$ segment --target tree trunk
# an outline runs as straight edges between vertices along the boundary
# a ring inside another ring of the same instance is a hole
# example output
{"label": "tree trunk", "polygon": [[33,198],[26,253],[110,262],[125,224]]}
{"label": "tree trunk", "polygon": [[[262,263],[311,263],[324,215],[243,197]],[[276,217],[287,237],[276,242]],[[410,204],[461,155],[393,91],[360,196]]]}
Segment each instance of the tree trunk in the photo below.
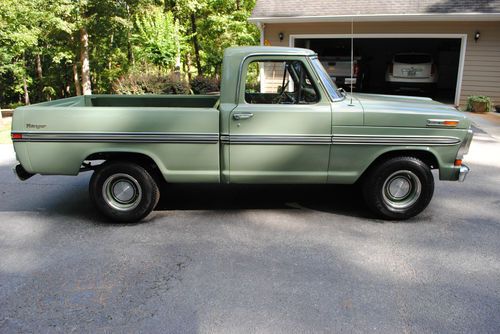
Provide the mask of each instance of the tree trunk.
{"label": "tree trunk", "polygon": [[70,87],[71,83],[68,73],[67,63],[64,63],[64,74],[65,72],[64,79],[64,86],[62,87],[61,94],[62,92],[61,96],[65,98],[70,96],[70,91],[71,91]]}
{"label": "tree trunk", "polygon": [[76,61],[72,63],[73,74],[73,78],[75,87],[76,95],[78,96],[82,95],[80,83],[79,79],[77,66]]}
{"label": "tree trunk", "polygon": [[80,30],[80,38],[81,48],[80,57],[82,69],[81,77],[82,79],[82,91],[84,95],[91,95],[92,93],[90,75],[89,53],[88,48],[89,48],[88,41],[88,32],[83,26]]}
{"label": "tree trunk", "polygon": [[37,79],[41,80],[43,76],[42,69],[41,55],[38,52],[35,56],[35,71]]}
{"label": "tree trunk", "polygon": [[[110,52],[112,52],[113,48],[114,37],[114,33],[111,33],[110,40]],[[111,70],[112,66],[112,59],[111,54],[108,59],[108,70]]]}
{"label": "tree trunk", "polygon": [[191,70],[192,63],[191,60],[191,55],[188,53],[186,53],[186,63],[185,61],[186,68],[186,72],[188,77],[188,81],[191,82],[192,77]]}
{"label": "tree trunk", "polygon": [[30,103],[28,88],[27,83],[26,77],[27,76],[23,75],[23,80],[24,98],[24,103],[25,105],[29,105]]}
{"label": "tree trunk", "polygon": [[131,34],[130,29],[127,33],[127,56],[129,63],[130,64],[135,65],[135,58],[133,52],[131,40]]}
{"label": "tree trunk", "polygon": [[193,36],[192,39],[193,44],[195,53],[195,60],[198,73],[198,75],[203,75],[202,71],[199,52],[200,50],[197,35],[196,17],[194,13],[191,13],[190,17],[191,21],[191,28]]}
{"label": "tree trunk", "polygon": [[240,0],[236,0],[236,9],[239,10],[240,10],[241,6],[240,8]]}
{"label": "tree trunk", "polygon": [[[132,47],[131,36],[131,32],[130,27],[127,27],[127,56],[129,64],[133,65],[135,64],[135,60]],[[130,8],[128,4],[126,4],[127,14],[127,19],[130,24],[131,20]]]}

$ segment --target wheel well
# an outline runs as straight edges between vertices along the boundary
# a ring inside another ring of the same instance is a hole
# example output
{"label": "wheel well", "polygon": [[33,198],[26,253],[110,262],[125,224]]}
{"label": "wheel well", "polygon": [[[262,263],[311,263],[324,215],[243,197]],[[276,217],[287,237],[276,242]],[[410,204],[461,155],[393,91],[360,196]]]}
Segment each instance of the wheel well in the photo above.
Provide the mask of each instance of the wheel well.
{"label": "wheel well", "polygon": [[[147,155],[139,153],[121,152],[100,152],[98,153],[94,153],[88,156],[84,161],[104,161],[103,163],[110,161],[122,161],[131,162],[137,164],[147,170],[149,174],[156,179],[163,178],[159,168],[155,161]],[[96,168],[99,168],[97,164]]]}
{"label": "wheel well", "polygon": [[386,152],[375,159],[366,169],[360,178],[361,180],[365,175],[372,167],[392,158],[405,156],[417,158],[426,164],[431,169],[438,169],[439,165],[438,161],[434,154],[430,152],[421,150],[396,150],[392,151]]}

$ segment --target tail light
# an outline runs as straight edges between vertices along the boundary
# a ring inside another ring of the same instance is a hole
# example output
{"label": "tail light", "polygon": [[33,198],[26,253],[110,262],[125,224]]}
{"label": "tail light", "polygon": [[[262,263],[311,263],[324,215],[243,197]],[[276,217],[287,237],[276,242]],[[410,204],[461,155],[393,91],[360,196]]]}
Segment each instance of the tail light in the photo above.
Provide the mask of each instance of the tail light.
{"label": "tail light", "polygon": [[360,68],[359,64],[355,63],[357,64],[353,64],[353,76],[356,77],[358,76],[360,69]]}
{"label": "tail light", "polygon": [[390,74],[394,74],[393,71],[394,71],[394,67],[393,63],[390,63],[389,66],[388,71]]}
{"label": "tail light", "polygon": [[11,139],[14,140],[19,140],[23,138],[22,133],[11,133]]}

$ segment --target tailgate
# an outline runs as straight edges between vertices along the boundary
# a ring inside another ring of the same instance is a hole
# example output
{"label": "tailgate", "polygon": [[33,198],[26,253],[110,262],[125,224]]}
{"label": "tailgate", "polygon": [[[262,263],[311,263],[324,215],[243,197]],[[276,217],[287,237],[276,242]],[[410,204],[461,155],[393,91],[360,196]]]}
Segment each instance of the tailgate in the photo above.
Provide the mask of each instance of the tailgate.
{"label": "tailgate", "polygon": [[427,64],[412,64],[394,63],[393,70],[393,77],[416,78],[427,78],[431,76],[431,64],[425,63]]}

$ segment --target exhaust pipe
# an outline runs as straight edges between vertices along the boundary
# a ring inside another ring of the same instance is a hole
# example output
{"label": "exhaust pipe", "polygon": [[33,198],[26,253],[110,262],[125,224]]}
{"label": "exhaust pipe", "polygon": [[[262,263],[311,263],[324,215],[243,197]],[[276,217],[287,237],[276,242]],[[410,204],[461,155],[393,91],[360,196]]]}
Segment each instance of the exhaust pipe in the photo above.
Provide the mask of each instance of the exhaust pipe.
{"label": "exhaust pipe", "polygon": [[18,177],[19,180],[24,181],[30,178],[35,175],[26,171],[21,164],[17,164],[13,169],[14,174]]}

